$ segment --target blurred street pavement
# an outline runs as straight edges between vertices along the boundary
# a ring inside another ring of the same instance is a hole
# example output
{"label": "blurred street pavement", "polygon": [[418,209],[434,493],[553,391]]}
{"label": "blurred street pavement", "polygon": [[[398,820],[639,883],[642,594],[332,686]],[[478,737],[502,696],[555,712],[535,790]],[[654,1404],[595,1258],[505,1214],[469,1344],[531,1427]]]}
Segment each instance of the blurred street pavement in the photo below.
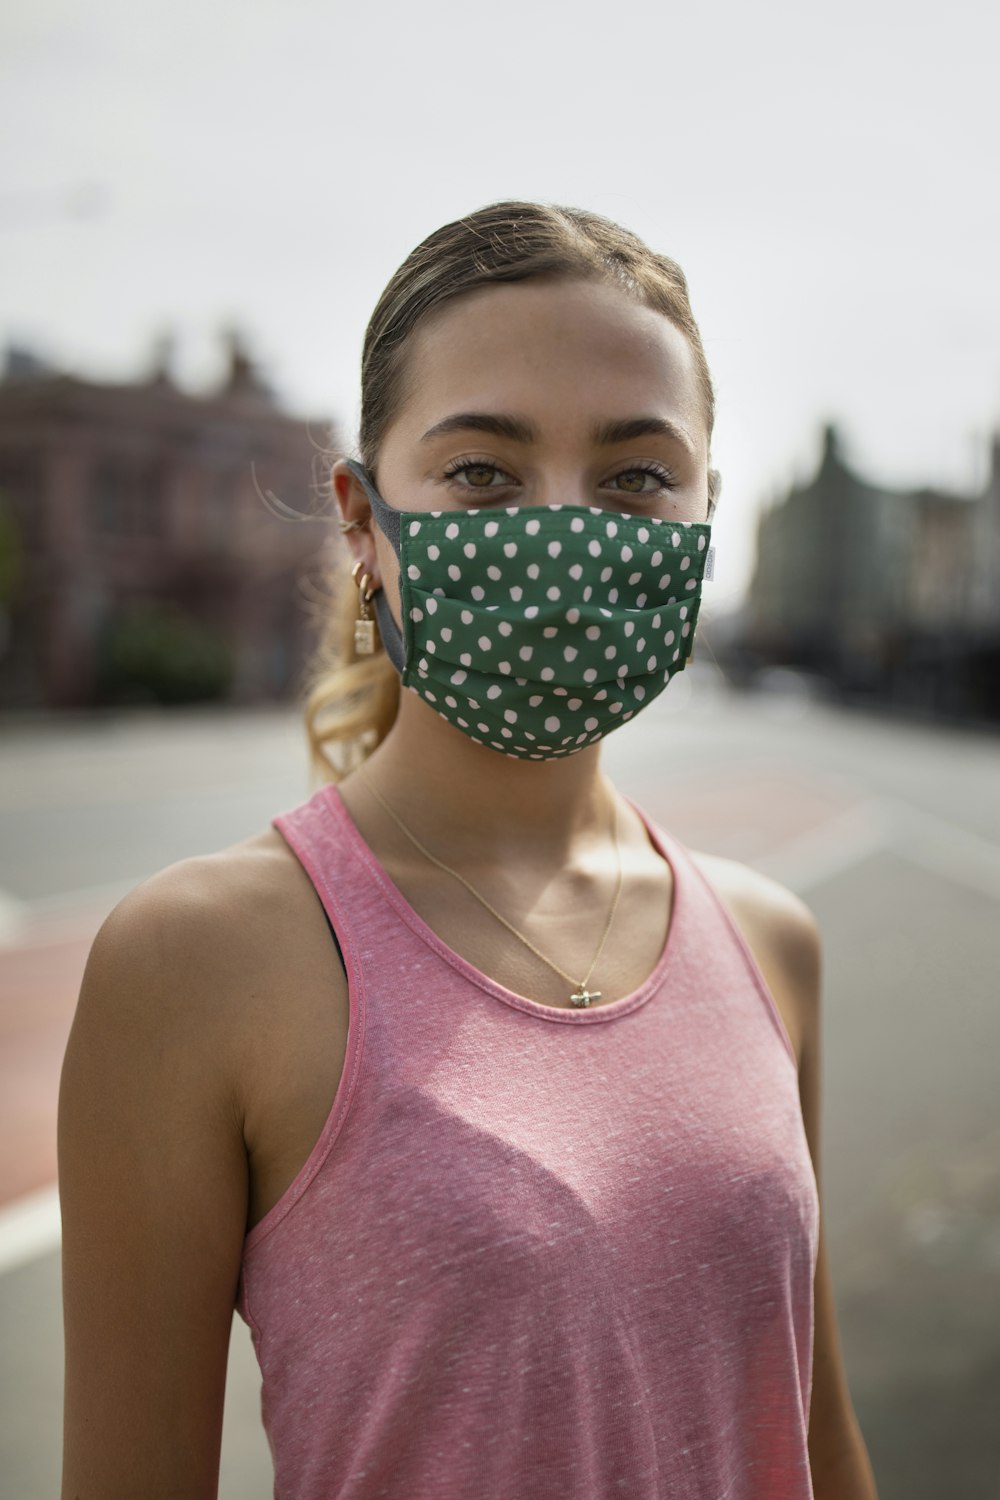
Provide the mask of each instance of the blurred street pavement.
{"label": "blurred street pavement", "polygon": [[[753,696],[730,693],[707,664],[692,664],[647,711],[606,741],[604,765],[618,785],[691,847],[746,861],[796,889],[815,911],[824,935],[824,1060],[821,1186],[841,1332],[852,1393],[883,1500],[997,1500],[1000,1495],[1000,990],[1000,735],[843,712],[797,692]],[[0,1473],[3,1491],[24,1500],[51,1500],[59,1491],[62,1363],[55,1132],[59,1069],[87,951],[102,918],[126,890],[165,864],[244,839],[309,794],[304,734],[295,711],[199,711],[8,721],[0,731]],[[270,1460],[259,1422],[259,1384],[249,1337],[237,1318],[231,1350],[220,1494],[224,1500],[268,1500],[272,1492]]]}

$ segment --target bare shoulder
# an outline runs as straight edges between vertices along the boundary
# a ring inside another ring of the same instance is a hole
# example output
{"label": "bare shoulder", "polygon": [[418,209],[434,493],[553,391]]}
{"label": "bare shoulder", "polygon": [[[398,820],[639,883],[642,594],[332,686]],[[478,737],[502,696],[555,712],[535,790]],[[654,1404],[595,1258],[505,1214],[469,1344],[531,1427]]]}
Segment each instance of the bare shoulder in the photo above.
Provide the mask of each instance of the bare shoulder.
{"label": "bare shoulder", "polygon": [[811,908],[797,895],[781,883],[743,863],[720,856],[690,851],[693,859],[724,904],[750,947],[782,1016],[800,1065],[803,1043],[814,1024],[818,1002],[822,948],[820,927]]}
{"label": "bare shoulder", "polygon": [[200,935],[220,936],[220,927],[231,926],[240,937],[245,926],[253,929],[268,910],[280,911],[300,886],[301,867],[277,829],[270,828],[216,852],[186,857],[166,867],[136,885],[114,908],[111,917],[118,925],[149,920],[172,924],[195,940]]}
{"label": "bare shoulder", "polygon": [[690,851],[693,859],[721,898],[732,911],[740,910],[740,916],[786,943],[802,943],[809,947],[818,941],[819,929],[814,913],[805,901],[783,884],[741,862],[717,855]]}
{"label": "bare shoulder", "polygon": [[267,929],[285,919],[305,874],[276,830],[272,829],[216,852],[182,858],[139,883],[120,900],[103,923],[95,943],[106,946],[113,942],[123,949],[161,958],[176,975],[195,980],[234,962],[241,967],[249,949],[266,948]]}
{"label": "bare shoulder", "polygon": [[215,1078],[230,1076],[236,1109],[248,1075],[252,1042],[289,983],[290,956],[300,953],[308,964],[308,939],[314,936],[317,899],[304,870],[276,829],[269,829],[221,850],[176,861],[138,884],[117,903],[99,929],[88,959],[88,968],[111,971],[121,979],[114,989],[142,1011],[142,1033],[155,1045],[157,1035],[197,1037],[199,1052],[215,1057]]}

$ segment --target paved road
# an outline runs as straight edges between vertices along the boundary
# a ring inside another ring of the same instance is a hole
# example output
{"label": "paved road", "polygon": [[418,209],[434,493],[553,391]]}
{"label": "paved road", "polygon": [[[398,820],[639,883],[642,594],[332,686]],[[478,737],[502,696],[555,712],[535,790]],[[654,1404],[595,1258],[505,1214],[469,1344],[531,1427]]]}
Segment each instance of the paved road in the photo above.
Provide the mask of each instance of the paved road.
{"label": "paved road", "polygon": [[[1000,1017],[1000,737],[848,714],[795,697],[747,697],[723,691],[708,667],[694,665],[637,721],[606,741],[605,764],[618,783],[690,846],[743,859],[799,890],[820,918],[825,943],[822,1189],[840,1322],[852,1391],[884,1500],[999,1500],[1000,1478],[1000,1112],[996,1109]],[[0,1388],[0,1468],[4,1491],[28,1500],[59,1493],[61,1329],[54,1134],[58,1070],[87,949],[101,918],[123,891],[165,863],[242,839],[309,793],[304,741],[295,715],[284,711],[229,715],[206,712],[8,726],[0,740],[0,1205]],[[256,1370],[244,1326],[235,1320],[219,1494],[232,1500],[264,1500],[271,1495],[270,1462],[259,1426]]]}

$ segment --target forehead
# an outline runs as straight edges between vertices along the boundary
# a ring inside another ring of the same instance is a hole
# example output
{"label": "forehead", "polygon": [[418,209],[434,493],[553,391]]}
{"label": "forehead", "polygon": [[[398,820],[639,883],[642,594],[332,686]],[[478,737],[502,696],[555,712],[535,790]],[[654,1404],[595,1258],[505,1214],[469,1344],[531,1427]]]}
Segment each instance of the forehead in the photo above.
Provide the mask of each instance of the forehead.
{"label": "forehead", "polygon": [[612,285],[592,280],[514,282],[475,290],[435,310],[416,327],[407,352],[404,395],[396,420],[409,436],[416,435],[454,411],[472,409],[502,410],[532,416],[544,431],[547,420],[589,429],[595,419],[656,413],[680,423],[702,443],[705,439],[705,416],[693,351],[687,337],[665,316]]}

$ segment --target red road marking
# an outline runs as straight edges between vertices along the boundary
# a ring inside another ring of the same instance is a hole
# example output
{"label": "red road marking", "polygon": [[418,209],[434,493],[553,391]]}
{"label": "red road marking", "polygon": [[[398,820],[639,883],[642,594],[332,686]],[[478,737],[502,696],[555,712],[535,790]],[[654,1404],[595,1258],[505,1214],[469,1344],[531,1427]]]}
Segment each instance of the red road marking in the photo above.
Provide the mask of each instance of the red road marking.
{"label": "red road marking", "polygon": [[29,925],[18,943],[0,949],[0,1205],[55,1182],[57,1178],[56,1127],[59,1080],[62,1061],[89,949],[104,914],[100,915]]}

